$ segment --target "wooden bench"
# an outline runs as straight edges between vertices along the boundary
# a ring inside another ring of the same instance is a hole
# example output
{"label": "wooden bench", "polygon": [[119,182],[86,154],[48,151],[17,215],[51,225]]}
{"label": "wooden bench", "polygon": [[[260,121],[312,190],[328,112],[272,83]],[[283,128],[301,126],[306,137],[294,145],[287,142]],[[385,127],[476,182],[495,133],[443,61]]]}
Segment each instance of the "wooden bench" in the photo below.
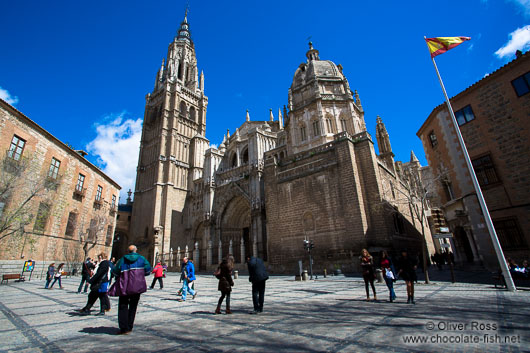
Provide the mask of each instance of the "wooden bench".
{"label": "wooden bench", "polygon": [[63,274],[61,275],[65,277],[69,277],[71,276],[71,272],[68,272],[64,271],[60,274]]}
{"label": "wooden bench", "polygon": [[21,280],[21,275],[19,274],[3,274],[1,283],[5,282],[8,283],[8,280],[12,279],[13,280]]}

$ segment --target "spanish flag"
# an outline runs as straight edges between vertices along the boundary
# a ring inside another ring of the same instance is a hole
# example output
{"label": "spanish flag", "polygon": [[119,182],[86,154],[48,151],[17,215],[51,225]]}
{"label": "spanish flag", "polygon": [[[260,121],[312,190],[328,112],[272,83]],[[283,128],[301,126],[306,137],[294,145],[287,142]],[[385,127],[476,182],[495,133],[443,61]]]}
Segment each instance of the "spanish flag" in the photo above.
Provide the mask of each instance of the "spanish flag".
{"label": "spanish flag", "polygon": [[438,55],[443,53],[459,45],[465,41],[470,40],[470,37],[437,37],[433,38],[425,38],[428,47],[431,54],[431,59]]}

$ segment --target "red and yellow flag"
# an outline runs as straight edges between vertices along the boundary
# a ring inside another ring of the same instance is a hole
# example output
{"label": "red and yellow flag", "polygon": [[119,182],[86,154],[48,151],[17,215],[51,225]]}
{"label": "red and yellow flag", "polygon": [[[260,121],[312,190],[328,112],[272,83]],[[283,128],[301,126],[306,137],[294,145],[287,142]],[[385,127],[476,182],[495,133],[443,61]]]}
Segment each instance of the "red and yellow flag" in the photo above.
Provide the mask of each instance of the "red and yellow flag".
{"label": "red and yellow flag", "polygon": [[465,41],[470,40],[470,37],[437,37],[433,38],[425,38],[428,47],[431,54],[431,59],[438,55],[443,53],[459,45]]}

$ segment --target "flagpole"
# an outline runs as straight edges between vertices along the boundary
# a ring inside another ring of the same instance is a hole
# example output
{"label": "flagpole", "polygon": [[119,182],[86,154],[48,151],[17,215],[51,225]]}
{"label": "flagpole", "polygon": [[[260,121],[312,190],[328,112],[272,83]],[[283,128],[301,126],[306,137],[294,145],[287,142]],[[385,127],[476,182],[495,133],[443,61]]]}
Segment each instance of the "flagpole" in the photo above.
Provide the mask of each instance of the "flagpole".
{"label": "flagpole", "polygon": [[438,77],[443,92],[446,100],[446,104],[450,113],[455,131],[457,135],[471,179],[485,220],[490,236],[494,248],[506,283],[507,289],[512,292],[516,291],[516,288],[509,270],[501,247],[494,227],[486,204],[473,167],[464,141],[462,136],[445,88],[433,56],[431,56],[432,61]]}

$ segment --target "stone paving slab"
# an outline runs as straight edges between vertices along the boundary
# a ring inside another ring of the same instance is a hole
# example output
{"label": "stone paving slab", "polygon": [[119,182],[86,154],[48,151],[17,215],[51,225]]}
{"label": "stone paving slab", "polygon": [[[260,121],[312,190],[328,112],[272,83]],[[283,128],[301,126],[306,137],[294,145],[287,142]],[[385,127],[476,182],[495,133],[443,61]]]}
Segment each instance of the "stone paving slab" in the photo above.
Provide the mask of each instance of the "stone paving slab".
{"label": "stone paving slab", "polygon": [[[142,295],[137,314],[133,333],[125,336],[117,335],[117,298],[111,298],[112,309],[105,317],[80,316],[74,311],[86,305],[87,295],[76,293],[80,278],[68,278],[63,281],[64,289],[45,290],[43,280],[0,285],[0,351],[21,352],[274,352],[530,352],[530,291],[511,293],[488,284],[482,284],[437,282],[429,285],[421,284],[416,285],[416,305],[406,304],[406,291],[403,281],[396,282],[397,302],[390,304],[385,284],[376,284],[378,302],[365,302],[364,284],[359,277],[331,277],[305,282],[296,282],[290,277],[272,277],[267,283],[264,314],[250,315],[252,309],[251,288],[248,277],[242,276],[236,281],[231,300],[233,315],[213,315],[219,295],[216,279],[210,275],[199,276],[195,286],[199,293],[194,301],[190,296],[186,302],[178,302],[176,293],[180,286],[178,274],[169,274],[164,283],[164,290],[156,288]],[[94,314],[99,306],[96,302]]]}

